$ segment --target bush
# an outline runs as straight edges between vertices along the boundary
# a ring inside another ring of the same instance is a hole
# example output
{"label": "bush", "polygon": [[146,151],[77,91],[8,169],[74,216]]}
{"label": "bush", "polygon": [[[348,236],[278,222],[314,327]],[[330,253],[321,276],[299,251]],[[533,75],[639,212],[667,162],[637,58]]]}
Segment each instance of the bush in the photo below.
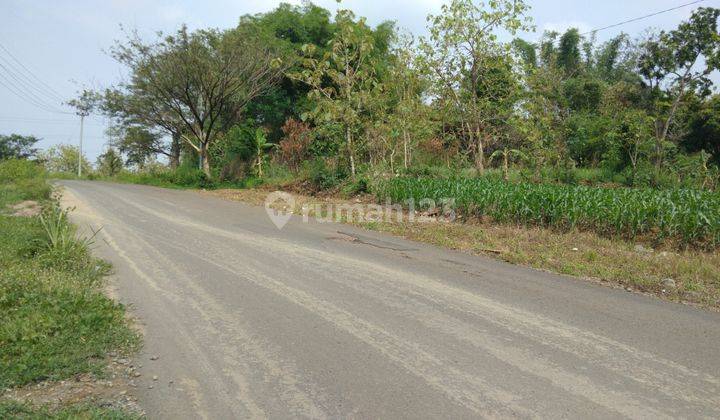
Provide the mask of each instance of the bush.
{"label": "bush", "polygon": [[315,189],[320,190],[326,190],[334,188],[341,184],[343,180],[347,178],[348,174],[339,167],[331,168],[323,158],[317,158],[309,163],[308,172],[309,180]]}
{"label": "bush", "polygon": [[342,195],[346,197],[354,196],[359,194],[368,193],[370,190],[370,183],[367,177],[363,176],[358,176],[353,180],[348,180],[343,186],[341,190]]}
{"label": "bush", "polygon": [[202,170],[195,168],[190,168],[183,166],[174,171],[169,172],[170,176],[169,179],[171,183],[179,186],[207,188],[213,188],[215,184]]}
{"label": "bush", "polygon": [[43,167],[35,161],[31,161],[19,159],[8,160],[0,161],[0,183],[6,183],[21,180],[44,178],[45,176],[45,171]]}
{"label": "bush", "polygon": [[43,167],[35,162],[24,160],[8,160],[4,161],[0,161],[0,210],[10,203],[26,200],[42,200],[48,198],[50,194],[51,188],[45,181],[46,174]]}

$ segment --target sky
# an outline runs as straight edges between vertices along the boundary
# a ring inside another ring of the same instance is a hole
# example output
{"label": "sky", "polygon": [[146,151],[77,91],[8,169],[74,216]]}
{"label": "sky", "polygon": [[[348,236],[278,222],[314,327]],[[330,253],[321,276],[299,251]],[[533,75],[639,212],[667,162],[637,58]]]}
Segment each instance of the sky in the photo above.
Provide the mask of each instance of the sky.
{"label": "sky", "polygon": [[[118,82],[124,75],[124,69],[111,58],[107,52],[116,40],[124,38],[120,27],[136,30],[144,37],[152,39],[156,31],[171,32],[184,23],[192,29],[209,27],[230,28],[236,26],[239,16],[270,11],[281,1],[241,0],[206,0],[202,1],[138,0],[0,0],[0,134],[34,135],[41,138],[40,149],[63,143],[78,144],[80,119],[61,103],[73,97],[83,87],[104,88]],[[574,26],[584,32],[691,2],[683,0],[527,0],[532,8],[529,14],[533,17],[537,32],[521,35],[528,40],[537,39],[544,30],[563,30]],[[426,15],[439,12],[444,0],[344,0],[341,7],[352,9],[357,15],[366,17],[372,26],[386,20],[394,20],[399,27],[416,35],[425,35]],[[598,40],[603,41],[622,32],[638,37],[648,28],[671,29],[689,16],[695,7],[720,7],[720,0],[707,0],[701,3],[598,33]],[[91,116],[85,121],[84,150],[91,162],[108,147],[105,132],[108,122],[99,116]],[[334,12],[338,6],[336,0],[316,0],[315,3]],[[11,89],[21,89],[24,99],[18,97]],[[286,0],[287,3],[300,4],[300,0]]]}

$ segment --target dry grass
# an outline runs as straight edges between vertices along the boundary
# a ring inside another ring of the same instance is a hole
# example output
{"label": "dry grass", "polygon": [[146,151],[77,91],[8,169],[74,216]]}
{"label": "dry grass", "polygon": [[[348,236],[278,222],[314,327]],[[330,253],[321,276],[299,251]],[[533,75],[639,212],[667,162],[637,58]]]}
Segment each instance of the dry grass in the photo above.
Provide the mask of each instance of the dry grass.
{"label": "dry grass", "polygon": [[[592,233],[582,232],[563,233],[544,228],[529,228],[475,220],[461,223],[409,223],[366,222],[359,225],[369,229],[389,233],[409,239],[478,255],[486,255],[512,263],[600,282],[612,286],[652,294],[668,300],[697,304],[709,308],[720,309],[720,252],[655,250],[617,239],[608,239]],[[229,199],[263,206],[268,190],[226,190],[208,191],[202,193]],[[295,194],[296,202],[294,212],[299,215],[303,205],[315,203],[353,203],[358,201],[332,198],[317,198]],[[665,279],[673,279],[675,287],[670,286]],[[371,202],[372,197],[365,197],[363,201]]]}

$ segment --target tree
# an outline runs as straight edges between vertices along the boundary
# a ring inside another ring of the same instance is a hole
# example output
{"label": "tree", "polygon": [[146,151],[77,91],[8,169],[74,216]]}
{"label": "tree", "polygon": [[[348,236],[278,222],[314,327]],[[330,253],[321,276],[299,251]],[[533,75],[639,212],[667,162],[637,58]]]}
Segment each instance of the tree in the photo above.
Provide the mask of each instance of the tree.
{"label": "tree", "polygon": [[0,160],[11,159],[26,159],[35,156],[37,149],[33,147],[40,139],[32,135],[27,136],[16,134],[12,134],[8,135],[0,135]]}
{"label": "tree", "polygon": [[263,177],[263,168],[264,162],[266,158],[266,152],[271,149],[275,146],[275,144],[269,143],[266,136],[265,131],[261,128],[257,128],[254,133],[253,140],[254,166],[255,166],[258,177]]}
{"label": "tree", "polygon": [[564,71],[566,76],[571,76],[576,74],[580,70],[581,62],[581,54],[580,49],[581,37],[577,28],[571,28],[562,35],[559,42],[559,46],[557,54],[557,65]]}
{"label": "tree", "polygon": [[[105,90],[100,108],[115,124],[110,130],[111,136],[115,138],[115,146],[123,153],[128,154],[129,164],[140,164],[153,155],[161,154],[167,156],[170,168],[176,169],[180,164],[181,142],[184,124],[172,111],[164,107],[151,96],[134,94],[115,88]],[[169,144],[161,134],[165,134],[171,138]]]}
{"label": "tree", "polygon": [[[107,134],[112,138],[111,142],[111,146],[117,149],[120,153],[127,156],[126,165],[134,165],[140,168],[148,161],[157,155],[163,155],[167,156],[171,168],[176,169],[179,162],[179,143],[172,142],[170,150],[160,133],[152,131],[144,127],[132,125],[128,126],[117,125],[107,130]],[[177,146],[177,150],[172,149]]]}
{"label": "tree", "polygon": [[226,117],[239,115],[253,99],[261,95],[280,80],[284,67],[270,47],[245,33],[225,32],[214,30],[201,30],[190,33],[184,25],[176,34],[150,44],[144,43],[137,35],[130,37],[126,44],[118,44],[113,51],[114,57],[130,69],[132,76],[130,81],[121,86],[121,90],[132,100],[138,99],[143,101],[143,105],[156,110],[152,115],[153,120],[161,127],[175,127],[178,122],[182,123],[183,129],[180,136],[198,155],[201,168],[208,177],[212,177],[209,149],[225,126],[230,124]]}
{"label": "tree", "polygon": [[446,105],[446,111],[458,116],[461,129],[470,144],[474,146],[476,167],[481,174],[484,170],[484,154],[485,142],[493,136],[493,125],[507,119],[507,112],[513,108],[516,99],[514,89],[507,89],[512,83],[512,65],[507,58],[510,50],[509,46],[498,42],[496,31],[503,30],[513,34],[518,30],[529,29],[529,19],[524,16],[529,7],[521,0],[493,0],[486,5],[481,2],[477,4],[470,0],[452,0],[449,5],[443,5],[439,16],[428,16],[430,37],[421,39],[420,44],[426,72],[432,80],[436,98],[443,98],[438,102]]}
{"label": "tree", "polygon": [[427,118],[423,118],[427,114],[425,105],[422,98],[424,83],[416,64],[418,59],[415,49],[413,37],[408,36],[401,39],[393,51],[394,60],[387,83],[395,101],[389,123],[396,129],[402,140],[403,167],[407,169],[411,163],[413,151],[422,132],[427,130]]}
{"label": "tree", "polygon": [[699,8],[692,13],[689,20],[680,24],[677,29],[667,32],[663,32],[643,43],[638,68],[639,74],[644,78],[651,95],[656,121],[655,126],[655,168],[659,170],[663,160],[664,145],[678,109],[689,89],[705,96],[710,93],[709,87],[712,83],[709,78],[710,73],[720,68],[720,36],[717,25],[720,9],[712,8]]}
{"label": "tree", "polygon": [[490,155],[490,161],[498,158],[502,158],[503,177],[505,181],[509,181],[509,163],[513,157],[522,159],[526,158],[522,151],[515,149],[510,149],[506,147],[505,148],[497,150]]}
{"label": "tree", "polygon": [[686,130],[687,134],[683,140],[682,145],[686,151],[693,153],[704,151],[710,153],[712,160],[715,164],[720,164],[720,95],[716,94],[699,105],[697,109],[692,110],[688,119]]}
{"label": "tree", "polygon": [[283,137],[279,144],[280,156],[283,162],[287,164],[292,170],[297,171],[302,161],[308,158],[309,147],[313,139],[309,124],[289,118],[282,127]]}
{"label": "tree", "polygon": [[614,119],[614,126],[609,134],[610,138],[615,141],[630,163],[631,171],[631,183],[635,185],[637,174],[637,170],[640,160],[648,155],[652,138],[652,120],[643,110],[618,110]]}
{"label": "tree", "polygon": [[375,45],[370,29],[365,25],[365,18],[360,18],[356,23],[354,14],[348,10],[338,10],[335,18],[336,30],[328,51],[318,55],[316,46],[309,44],[303,47],[305,57],[302,71],[290,74],[294,78],[307,83],[311,88],[309,96],[318,106],[308,114],[319,124],[337,124],[343,132],[352,176],[356,175],[356,147],[355,140],[361,130],[362,124],[362,113],[367,110],[374,90],[379,88],[373,53]]}
{"label": "tree", "polygon": [[48,172],[68,173],[72,174],[77,173],[78,165],[78,156],[81,156],[82,173],[90,173],[92,168],[89,162],[84,155],[81,155],[77,146],[61,144],[52,147],[38,154],[38,161],[43,162]]}
{"label": "tree", "polygon": [[92,90],[84,89],[78,94],[77,98],[68,101],[67,104],[75,109],[77,114],[83,116],[87,116],[96,110],[99,105],[102,98],[98,93]]}
{"label": "tree", "polygon": [[113,176],[119,173],[123,168],[123,163],[121,155],[117,152],[114,148],[110,147],[102,154],[98,156],[97,160],[97,164],[98,172],[105,176]]}
{"label": "tree", "polygon": [[[300,71],[303,63],[292,59],[300,53],[303,45],[314,44],[321,53],[326,51],[335,31],[335,26],[331,21],[331,13],[327,10],[308,2],[303,2],[302,6],[283,3],[269,13],[241,16],[238,26],[232,31],[262,37],[262,42],[273,46],[288,63],[288,73]],[[251,101],[247,107],[247,115],[269,129],[267,134],[270,141],[277,142],[282,136],[281,127],[290,118],[298,120],[302,114],[314,107],[308,98],[309,86],[284,75],[281,81],[269,89],[267,93]]]}

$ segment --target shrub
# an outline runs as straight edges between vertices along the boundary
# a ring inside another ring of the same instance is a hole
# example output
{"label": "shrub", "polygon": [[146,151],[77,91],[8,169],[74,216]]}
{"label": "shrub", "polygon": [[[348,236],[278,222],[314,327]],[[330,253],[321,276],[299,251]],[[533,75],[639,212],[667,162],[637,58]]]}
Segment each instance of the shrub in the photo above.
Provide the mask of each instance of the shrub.
{"label": "shrub", "polygon": [[34,161],[30,161],[22,159],[12,159],[8,160],[0,161],[0,183],[6,183],[14,181],[32,179],[45,177],[45,170],[41,165]]}
{"label": "shrub", "polygon": [[331,168],[323,158],[317,158],[309,163],[308,172],[309,180],[315,189],[320,190],[327,190],[337,187],[349,175],[340,168],[341,167]]}
{"label": "shrub", "polygon": [[279,144],[279,154],[281,161],[289,166],[293,171],[297,171],[301,162],[307,158],[309,151],[309,147],[312,141],[311,129],[307,123],[298,121],[294,119],[290,118],[285,123],[282,128],[284,136]]}

